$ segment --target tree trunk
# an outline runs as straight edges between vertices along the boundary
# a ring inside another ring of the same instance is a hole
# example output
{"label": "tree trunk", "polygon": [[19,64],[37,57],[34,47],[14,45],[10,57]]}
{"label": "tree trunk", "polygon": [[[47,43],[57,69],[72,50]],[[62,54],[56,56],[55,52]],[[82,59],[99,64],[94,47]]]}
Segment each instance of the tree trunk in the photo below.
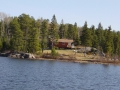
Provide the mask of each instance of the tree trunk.
{"label": "tree trunk", "polygon": [[85,45],[84,57],[86,57],[86,47]]}

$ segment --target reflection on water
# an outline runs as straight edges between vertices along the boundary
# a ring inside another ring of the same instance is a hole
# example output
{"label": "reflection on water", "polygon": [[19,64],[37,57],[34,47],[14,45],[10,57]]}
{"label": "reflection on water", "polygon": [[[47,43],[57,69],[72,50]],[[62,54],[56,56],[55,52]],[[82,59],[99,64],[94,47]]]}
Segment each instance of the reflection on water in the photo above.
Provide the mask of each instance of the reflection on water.
{"label": "reflection on water", "polygon": [[36,61],[31,60],[15,59],[0,57],[0,90],[120,90],[120,66],[109,65],[91,64],[84,64],[68,62],[50,61],[40,61],[36,60]]}

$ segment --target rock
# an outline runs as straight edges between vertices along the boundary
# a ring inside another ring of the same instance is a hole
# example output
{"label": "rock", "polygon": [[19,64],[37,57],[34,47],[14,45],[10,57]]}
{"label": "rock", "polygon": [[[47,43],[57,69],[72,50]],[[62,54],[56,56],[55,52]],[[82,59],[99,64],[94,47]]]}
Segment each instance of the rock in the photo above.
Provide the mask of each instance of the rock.
{"label": "rock", "polygon": [[26,53],[22,56],[25,56],[23,57],[29,59],[29,53]]}
{"label": "rock", "polygon": [[29,54],[29,59],[35,59],[35,56],[33,54]]}
{"label": "rock", "polygon": [[5,57],[11,56],[9,55],[12,53],[8,52],[2,52],[4,53],[0,53],[0,56]]}
{"label": "rock", "polygon": [[35,59],[35,56],[33,54],[27,53],[12,53],[8,52],[10,53],[0,53],[0,56],[5,57],[20,58],[25,59],[23,58],[30,59]]}
{"label": "rock", "polygon": [[25,53],[23,56],[25,57],[23,58],[31,59],[35,59],[35,56],[34,55],[29,53]]}
{"label": "rock", "polygon": [[16,55],[12,55],[9,57],[16,58]]}
{"label": "rock", "polygon": [[16,54],[16,58],[20,58],[20,54]]}
{"label": "rock", "polygon": [[5,57],[6,57],[6,53],[0,53],[0,56]]}

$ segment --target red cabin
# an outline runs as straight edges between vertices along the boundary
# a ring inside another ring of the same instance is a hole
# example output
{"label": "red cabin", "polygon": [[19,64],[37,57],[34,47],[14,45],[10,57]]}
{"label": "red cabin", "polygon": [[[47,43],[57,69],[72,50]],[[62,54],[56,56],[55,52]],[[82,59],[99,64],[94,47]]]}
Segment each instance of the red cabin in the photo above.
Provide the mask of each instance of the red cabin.
{"label": "red cabin", "polygon": [[56,43],[53,45],[59,48],[74,48],[73,40],[69,39],[58,39],[57,43]]}

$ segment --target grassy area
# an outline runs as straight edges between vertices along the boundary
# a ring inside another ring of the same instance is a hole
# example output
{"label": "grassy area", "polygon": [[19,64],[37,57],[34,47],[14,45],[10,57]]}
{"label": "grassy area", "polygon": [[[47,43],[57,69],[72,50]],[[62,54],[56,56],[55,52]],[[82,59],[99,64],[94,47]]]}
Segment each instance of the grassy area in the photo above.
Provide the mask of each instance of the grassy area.
{"label": "grassy area", "polygon": [[74,50],[56,50],[56,51],[58,54],[59,55],[55,58],[51,58],[51,53],[50,55],[51,51],[52,50],[44,50],[44,51],[43,55],[46,56],[41,58],[44,60],[46,58],[49,60],[57,60],[66,61],[70,61],[82,63],[94,63],[107,64],[108,65],[109,64],[113,64],[120,65],[120,61],[118,60],[116,61],[112,60],[108,60],[104,57],[101,57],[97,55],[95,56],[91,54],[88,55],[87,53],[86,57],[84,57],[84,53],[75,53]]}
{"label": "grassy area", "polygon": [[[55,51],[61,55],[64,55],[65,58],[76,57],[77,60],[92,60],[90,59],[94,60],[97,59],[97,56],[90,55],[86,55],[86,57],[84,57],[84,53],[75,53],[74,50],[57,50]],[[44,50],[44,53],[51,53],[51,50]]]}
{"label": "grassy area", "polygon": [[[74,51],[72,50],[56,50],[56,52],[58,52],[60,54],[66,54],[67,55],[74,54]],[[44,50],[44,53],[51,53],[51,50]]]}

